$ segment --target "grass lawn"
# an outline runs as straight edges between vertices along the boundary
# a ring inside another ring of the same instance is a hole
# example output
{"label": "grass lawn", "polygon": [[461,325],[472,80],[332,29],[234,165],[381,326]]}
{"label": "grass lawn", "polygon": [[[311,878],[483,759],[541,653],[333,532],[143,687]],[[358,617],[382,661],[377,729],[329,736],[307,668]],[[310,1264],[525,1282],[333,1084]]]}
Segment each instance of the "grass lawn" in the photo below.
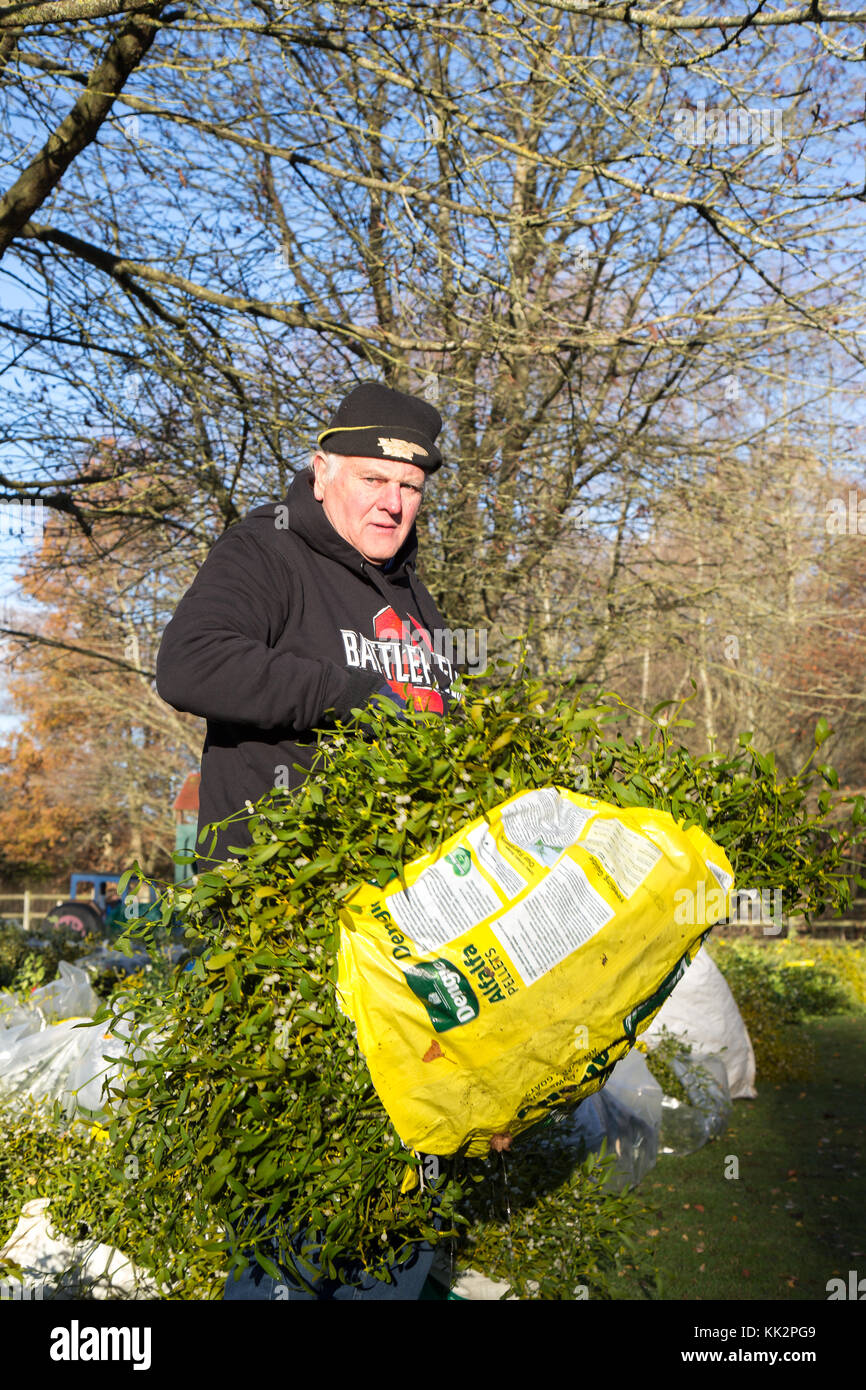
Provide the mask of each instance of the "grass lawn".
{"label": "grass lawn", "polygon": [[[653,1297],[669,1300],[827,1300],[826,1281],[854,1269],[866,1277],[866,1013],[818,1019],[802,1026],[815,1041],[818,1058],[814,1076],[806,1082],[776,1086],[756,1079],[757,1099],[735,1101],[729,1129],[718,1139],[686,1158],[661,1155],[655,1167],[638,1190],[652,1210],[634,1265],[621,1278],[617,1296],[626,1299],[646,1298],[647,1279],[659,1271]],[[725,1178],[726,1158],[732,1154],[739,1162],[739,1178]]]}

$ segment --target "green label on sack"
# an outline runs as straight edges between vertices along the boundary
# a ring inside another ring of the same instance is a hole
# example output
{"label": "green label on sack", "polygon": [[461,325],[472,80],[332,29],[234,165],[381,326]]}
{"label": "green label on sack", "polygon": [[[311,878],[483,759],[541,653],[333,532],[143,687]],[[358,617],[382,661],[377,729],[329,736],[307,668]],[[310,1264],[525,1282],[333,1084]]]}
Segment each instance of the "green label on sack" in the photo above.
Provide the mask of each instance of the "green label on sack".
{"label": "green label on sack", "polygon": [[646,1000],[629,1013],[623,1020],[623,1025],[627,1038],[632,1044],[635,1042],[637,1025],[660,1008],[684,974],[690,962],[688,953],[686,952],[663,980],[657,990]]}
{"label": "green label on sack", "polygon": [[479,1011],[478,1000],[465,975],[445,960],[441,958],[430,962],[420,963],[404,971],[409,986],[425,1006],[435,1031],[442,1032],[469,1022],[478,1017]]}
{"label": "green label on sack", "polygon": [[472,865],[471,857],[468,851],[463,848],[459,847],[452,852],[444,856],[446,862],[450,864],[455,875],[463,877],[470,872]]}

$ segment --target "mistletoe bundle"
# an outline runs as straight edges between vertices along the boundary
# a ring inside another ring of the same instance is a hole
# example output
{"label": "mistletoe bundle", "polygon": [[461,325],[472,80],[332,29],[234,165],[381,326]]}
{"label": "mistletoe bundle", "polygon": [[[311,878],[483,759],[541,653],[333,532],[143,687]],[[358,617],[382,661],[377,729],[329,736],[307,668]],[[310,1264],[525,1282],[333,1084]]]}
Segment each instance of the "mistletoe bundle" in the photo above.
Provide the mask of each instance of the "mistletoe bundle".
{"label": "mistletoe bundle", "polygon": [[[208,1250],[221,1249],[241,1264],[243,1249],[254,1249],[266,1270],[271,1235],[299,1251],[300,1267],[351,1280],[362,1269],[380,1276],[419,1239],[438,1240],[452,1228],[473,1165],[445,1165],[435,1192],[393,1130],[335,994],[341,907],[363,881],[384,889],[413,859],[436,852],[447,838],[522,790],[571,786],[616,806],[645,806],[668,812],[680,826],[698,825],[724,850],[741,886],[782,888],[787,909],[811,912],[846,901],[845,832],[823,827],[831,805],[823,789],[832,770],[810,770],[778,783],[772,761],[746,743],[732,757],[694,757],[674,740],[678,722],[649,719],[650,739],[626,741],[615,726],[634,713],[610,695],[588,707],[586,693],[568,689],[554,696],[521,675],[499,671],[500,685],[473,679],[447,722],[418,714],[400,720],[385,707],[322,737],[316,767],[294,794],[274,791],[249,815],[253,844],[248,851],[164,900],[163,920],[179,916],[207,948],[159,1007],[139,1020],[139,1040],[150,1047],[126,1081],[111,1132],[118,1171],[138,1156],[137,1201],[170,1226],[172,1208],[190,1204]],[[859,827],[863,806],[856,804],[852,820]]]}

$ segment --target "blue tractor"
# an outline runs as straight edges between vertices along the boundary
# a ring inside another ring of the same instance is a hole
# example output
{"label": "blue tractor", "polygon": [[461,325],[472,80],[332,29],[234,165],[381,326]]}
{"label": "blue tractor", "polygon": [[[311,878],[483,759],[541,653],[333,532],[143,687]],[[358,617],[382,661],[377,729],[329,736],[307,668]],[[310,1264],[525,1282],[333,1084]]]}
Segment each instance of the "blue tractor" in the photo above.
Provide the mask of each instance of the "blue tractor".
{"label": "blue tractor", "polygon": [[[70,875],[69,898],[53,907],[43,920],[42,928],[63,934],[74,933],[82,936],[117,937],[134,922],[159,921],[160,913],[156,907],[157,893],[151,884],[139,885],[134,881],[126,887],[122,895],[118,895],[117,889],[123,871],[115,873],[79,872]],[[85,887],[89,890],[90,896],[82,896]]]}

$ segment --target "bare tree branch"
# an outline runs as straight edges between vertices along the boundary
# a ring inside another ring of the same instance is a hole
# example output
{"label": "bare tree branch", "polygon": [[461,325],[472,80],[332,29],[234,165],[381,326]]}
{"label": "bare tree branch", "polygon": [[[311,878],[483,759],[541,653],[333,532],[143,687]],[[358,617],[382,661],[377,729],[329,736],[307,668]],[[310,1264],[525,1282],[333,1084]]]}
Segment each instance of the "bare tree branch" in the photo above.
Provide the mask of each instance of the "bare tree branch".
{"label": "bare tree branch", "polygon": [[93,649],[51,638],[36,632],[0,626],[0,636],[11,637],[23,640],[29,644],[34,644],[66,651],[98,660],[144,677],[149,680],[155,680],[155,671],[145,670],[130,662]]}
{"label": "bare tree branch", "polygon": [[132,71],[136,68],[151,46],[160,28],[156,22],[167,7],[167,0],[150,0],[139,15],[129,18],[109,45],[104,57],[91,74],[85,91],[40,151],[0,200],[0,258],[33,214],[46,200],[76,156],[93,140]]}
{"label": "bare tree branch", "polygon": [[38,0],[34,3],[22,2],[0,6],[0,30],[18,27],[59,23],[75,23],[85,20],[110,16],[144,12],[152,7],[152,0]]}
{"label": "bare tree branch", "polygon": [[[742,29],[746,25],[763,28],[808,24],[845,24],[864,21],[864,13],[831,7],[820,0],[810,0],[806,3],[789,9],[775,10],[765,13],[759,5],[742,15],[720,14],[671,14],[659,8],[642,8],[623,0],[619,3],[607,3],[603,0],[548,0],[550,7],[563,12],[610,23],[619,23],[666,32]],[[521,5],[525,11],[530,7]]]}

